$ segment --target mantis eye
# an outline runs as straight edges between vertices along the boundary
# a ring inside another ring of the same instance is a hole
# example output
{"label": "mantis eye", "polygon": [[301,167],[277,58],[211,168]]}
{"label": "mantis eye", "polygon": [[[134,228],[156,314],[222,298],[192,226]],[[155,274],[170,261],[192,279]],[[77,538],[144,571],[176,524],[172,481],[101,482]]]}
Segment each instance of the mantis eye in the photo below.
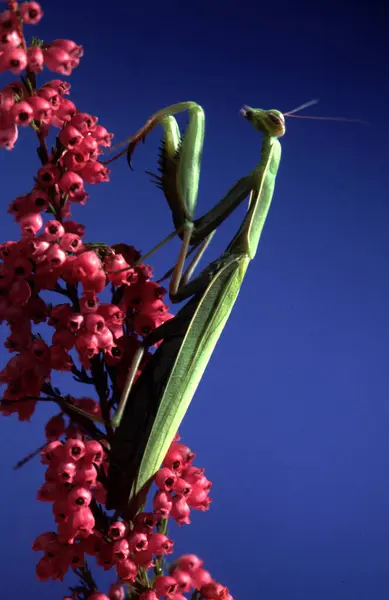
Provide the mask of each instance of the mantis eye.
{"label": "mantis eye", "polygon": [[282,126],[284,123],[284,119],[282,118],[277,114],[273,112],[269,111],[267,114],[267,115],[269,119],[274,125],[278,126]]}

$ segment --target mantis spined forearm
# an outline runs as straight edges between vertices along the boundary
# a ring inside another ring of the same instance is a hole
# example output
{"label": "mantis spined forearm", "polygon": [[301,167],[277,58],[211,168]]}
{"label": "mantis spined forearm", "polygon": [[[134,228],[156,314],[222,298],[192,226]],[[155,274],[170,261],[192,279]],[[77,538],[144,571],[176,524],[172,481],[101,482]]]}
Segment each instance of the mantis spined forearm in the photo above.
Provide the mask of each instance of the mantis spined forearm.
{"label": "mantis spined forearm", "polygon": [[[203,123],[200,129],[189,127],[177,153],[179,138],[173,117],[165,118],[174,111],[183,110],[183,103],[158,112],[158,119],[151,118],[145,128],[151,130],[150,122],[155,124],[164,118],[165,145],[160,183],[168,200],[176,227],[182,235],[183,245],[170,283],[170,292],[173,302],[191,298],[175,317],[157,329],[144,340],[143,349],[162,339],[162,343],[133,388],[132,379],[142,355],[141,348],[132,367],[113,422],[116,427],[111,454],[112,459],[109,477],[107,508],[123,507],[130,499],[130,514],[138,509],[141,490],[145,491],[163,459],[187,409],[235,302],[250,261],[254,258],[273,194],[275,180],[280,162],[281,148],[278,138],[285,133],[284,117],[278,110],[267,111],[245,107],[242,114],[263,136],[260,163],[250,174],[240,180],[214,208],[197,221],[192,221],[196,201],[203,132]],[[248,211],[238,231],[222,255],[203,270],[199,276],[187,283],[182,272],[189,244],[206,244],[213,231],[246,196],[250,196]],[[202,109],[193,103],[188,103],[198,124]],[[145,127],[132,138],[132,148],[144,135]],[[197,142],[196,131],[200,131],[201,145]]]}

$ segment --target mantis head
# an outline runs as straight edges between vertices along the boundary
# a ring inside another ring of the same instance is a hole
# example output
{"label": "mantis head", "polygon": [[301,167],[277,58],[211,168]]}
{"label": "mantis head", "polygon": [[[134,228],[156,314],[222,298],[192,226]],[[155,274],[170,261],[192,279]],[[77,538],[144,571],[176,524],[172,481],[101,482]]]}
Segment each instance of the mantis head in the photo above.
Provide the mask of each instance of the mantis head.
{"label": "mantis head", "polygon": [[279,138],[285,134],[285,121],[284,116],[280,111],[273,109],[269,110],[257,109],[245,105],[240,112],[254,127],[258,131],[260,131],[266,135]]}

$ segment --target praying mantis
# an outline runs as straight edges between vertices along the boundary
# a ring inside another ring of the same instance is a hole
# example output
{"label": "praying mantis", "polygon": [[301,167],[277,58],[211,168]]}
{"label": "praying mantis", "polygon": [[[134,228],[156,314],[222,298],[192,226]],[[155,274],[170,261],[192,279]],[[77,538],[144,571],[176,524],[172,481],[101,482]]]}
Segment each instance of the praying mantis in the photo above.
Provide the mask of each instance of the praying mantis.
{"label": "praying mantis", "polygon": [[[197,220],[193,219],[197,198],[201,156],[204,134],[204,114],[202,108],[194,102],[184,102],[166,108],[152,116],[142,128],[130,139],[127,153],[129,160],[136,145],[160,122],[164,130],[164,141],[161,165],[161,176],[156,180],[164,192],[171,210],[176,232],[182,239],[181,249],[170,280],[169,290],[172,303],[190,298],[173,319],[163,324],[146,337],[134,358],[112,423],[115,428],[111,450],[108,486],[107,508],[122,508],[133,516],[144,499],[153,477],[163,460],[185,414],[234,305],[250,261],[254,258],[273,195],[274,187],[281,156],[281,146],[278,140],[285,132],[285,117],[280,111],[256,109],[246,106],[240,112],[263,137],[259,164],[247,175],[240,179],[210,211]],[[240,227],[222,255],[211,263],[194,279],[189,279],[217,228],[242,201],[249,197],[247,213]],[[135,384],[133,380],[145,350],[163,340]],[[177,123],[172,114],[189,110],[189,124],[181,141]],[[198,252],[184,275],[183,270],[190,246]]]}
{"label": "praying mantis", "polygon": [[[125,518],[132,518],[143,503],[154,476],[165,456],[191,401],[237,298],[249,263],[255,256],[264,225],[271,203],[281,156],[280,138],[285,134],[285,117],[318,102],[314,100],[284,114],[277,110],[256,109],[246,106],[240,112],[262,136],[260,161],[248,175],[238,180],[221,200],[203,216],[195,220],[194,211],[196,207],[204,133],[204,113],[201,107],[192,101],[172,105],[152,115],[141,129],[125,142],[127,149],[102,164],[108,164],[126,153],[131,167],[131,157],[135,147],[160,123],[164,131],[160,176],[152,174],[157,184],[163,191],[171,209],[175,231],[139,260],[143,261],[165,243],[176,235],[181,238],[182,244],[176,264],[164,277],[171,276],[169,291],[173,303],[189,299],[176,315],[145,337],[134,358],[112,422],[114,433],[110,450],[110,464],[107,486],[107,508],[122,511]],[[212,262],[194,279],[190,278],[217,228],[248,196],[249,200],[247,212],[237,232],[221,256]],[[135,376],[145,351],[158,342],[162,342],[135,383]],[[182,139],[174,115],[185,110],[189,111],[189,124]],[[305,118],[366,123],[360,120],[334,117],[297,117]],[[193,250],[198,250],[184,275],[185,260]],[[71,410],[84,412],[72,405]]]}

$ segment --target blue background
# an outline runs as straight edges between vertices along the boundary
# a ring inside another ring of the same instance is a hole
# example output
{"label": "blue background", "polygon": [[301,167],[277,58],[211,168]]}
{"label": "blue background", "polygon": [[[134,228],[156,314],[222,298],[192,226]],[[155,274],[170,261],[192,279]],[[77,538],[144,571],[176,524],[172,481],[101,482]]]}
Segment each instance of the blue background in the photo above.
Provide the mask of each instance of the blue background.
{"label": "blue background", "polygon": [[[71,78],[72,96],[79,109],[98,116],[118,142],[134,132],[154,110],[178,101],[195,100],[206,109],[206,136],[197,216],[209,209],[237,179],[252,169],[259,157],[260,136],[237,114],[242,103],[287,111],[312,98],[321,98],[320,104],[302,113],[367,119],[371,125],[289,119],[283,143],[283,154],[274,200],[256,258],[249,270],[238,301],[180,431],[213,482],[211,511],[193,513],[193,525],[174,529],[177,553],[195,552],[202,557],[215,578],[227,585],[236,599],[299,600],[385,600],[389,593],[389,526],[388,279],[389,235],[387,144],[388,134],[387,9],[373,2],[363,7],[335,1],[258,3],[252,0],[227,6],[225,2],[109,3],[69,0],[65,3],[45,2],[45,19],[26,33],[45,39],[70,38],[84,45],[85,55]],[[38,557],[29,547],[36,535],[53,527],[50,506],[34,499],[45,474],[37,459],[15,473],[12,464],[43,441],[43,426],[52,410],[41,406],[30,424],[17,422],[15,417],[1,419],[1,561],[0,597],[52,599],[66,594],[65,584],[36,582],[34,570]],[[155,170],[159,134],[155,132],[134,156],[135,173],[129,171],[124,159],[112,164],[111,183],[88,187],[91,199],[73,215],[86,224],[88,240],[130,243],[145,252],[171,230],[170,215],[162,195],[149,181],[143,170]],[[13,153],[0,153],[3,217],[0,222],[0,240],[17,239],[18,229],[6,212],[7,203],[30,190],[38,164],[33,131],[24,129]],[[209,258],[222,251],[244,215],[243,206],[221,229],[213,244]],[[175,241],[152,261],[158,276],[171,264],[179,245]],[[39,82],[59,77],[45,70]],[[105,592],[111,576],[102,578]],[[1,349],[2,365],[9,354]],[[77,389],[69,381],[68,392]]]}

